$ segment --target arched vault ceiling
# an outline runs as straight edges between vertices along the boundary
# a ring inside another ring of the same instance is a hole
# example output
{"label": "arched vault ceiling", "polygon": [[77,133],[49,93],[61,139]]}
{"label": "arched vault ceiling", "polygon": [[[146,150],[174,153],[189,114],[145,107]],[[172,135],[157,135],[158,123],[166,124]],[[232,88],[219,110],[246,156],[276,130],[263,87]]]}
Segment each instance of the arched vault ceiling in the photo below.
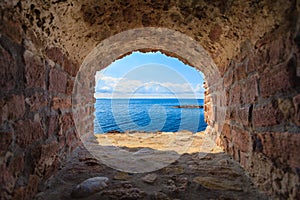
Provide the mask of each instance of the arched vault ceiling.
{"label": "arched vault ceiling", "polygon": [[[179,31],[191,37],[200,43],[211,55],[218,67],[225,68],[233,57],[240,51],[240,44],[246,41],[253,44],[265,34],[280,26],[284,22],[285,14],[289,12],[291,2],[283,0],[274,1],[270,0],[257,1],[251,0],[246,1],[218,0],[211,1],[205,0],[198,1],[186,0],[170,0],[166,1],[150,0],[92,0],[88,1],[72,0],[42,1],[35,0],[33,1],[5,1],[0,4],[5,21],[21,21],[25,24],[22,28],[30,38],[40,42],[42,47],[55,45],[63,48],[70,57],[80,63],[93,48],[103,40],[108,37],[129,29],[144,27],[161,27]],[[1,28],[6,29],[2,24]]]}

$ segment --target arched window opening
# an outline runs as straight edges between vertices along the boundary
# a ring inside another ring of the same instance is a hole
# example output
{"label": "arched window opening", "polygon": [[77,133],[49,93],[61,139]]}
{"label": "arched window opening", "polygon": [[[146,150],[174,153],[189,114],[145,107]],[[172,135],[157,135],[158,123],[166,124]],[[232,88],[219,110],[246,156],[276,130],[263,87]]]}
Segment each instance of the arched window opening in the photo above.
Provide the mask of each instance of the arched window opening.
{"label": "arched window opening", "polygon": [[96,99],[95,105],[94,134],[141,131],[144,132],[174,132],[186,130],[194,133],[204,131],[207,125],[204,120],[204,90],[203,85],[204,81],[203,74],[195,69],[185,64],[176,58],[170,57],[158,51],[144,53],[138,52],[134,52],[114,62],[105,69],[96,72],[95,79],[96,86],[94,96]]}

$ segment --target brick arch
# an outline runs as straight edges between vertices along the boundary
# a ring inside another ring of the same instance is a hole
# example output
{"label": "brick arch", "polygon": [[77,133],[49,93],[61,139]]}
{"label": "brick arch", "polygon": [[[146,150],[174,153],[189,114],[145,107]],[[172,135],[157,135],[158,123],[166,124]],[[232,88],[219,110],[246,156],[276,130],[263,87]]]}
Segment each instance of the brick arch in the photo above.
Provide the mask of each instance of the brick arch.
{"label": "brick arch", "polygon": [[[155,51],[159,50],[182,60],[202,72],[205,76],[207,83],[207,91],[209,90],[210,100],[206,102],[205,110],[206,120],[209,126],[206,130],[216,138],[220,135],[225,118],[225,105],[218,99],[226,99],[225,93],[221,85],[223,82],[219,70],[212,59],[203,47],[189,37],[179,32],[163,28],[140,28],[123,32],[109,38],[100,43],[85,59],[78,72],[74,87],[72,99],[73,99],[73,114],[78,133],[83,141],[93,138],[93,130],[94,115],[92,114],[94,109],[94,101],[93,97],[95,84],[94,77],[96,72],[106,67],[117,59],[133,51],[139,50],[144,51]],[[217,110],[222,113],[218,119],[214,117]]]}

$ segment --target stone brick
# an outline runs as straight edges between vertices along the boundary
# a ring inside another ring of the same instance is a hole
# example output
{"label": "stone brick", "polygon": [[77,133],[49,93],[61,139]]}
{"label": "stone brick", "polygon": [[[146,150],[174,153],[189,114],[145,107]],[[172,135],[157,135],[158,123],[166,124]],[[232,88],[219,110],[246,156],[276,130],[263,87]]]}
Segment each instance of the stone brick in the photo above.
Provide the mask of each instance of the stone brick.
{"label": "stone brick", "polygon": [[25,113],[25,103],[24,96],[22,95],[12,95],[0,100],[0,112],[2,117],[1,121],[10,120],[15,120],[21,118],[22,118]]}
{"label": "stone brick", "polygon": [[233,127],[232,132],[232,140],[234,144],[234,146],[238,149],[243,152],[249,152],[250,150],[250,134],[249,132],[244,130],[237,127]]}
{"label": "stone brick", "polygon": [[224,87],[228,87],[232,85],[233,83],[234,75],[233,77],[233,72],[234,71],[230,70],[227,72],[228,73],[224,75],[224,77],[223,81]]}
{"label": "stone brick", "polygon": [[283,118],[283,116],[282,114],[278,108],[277,103],[276,104],[275,100],[264,105],[259,106],[255,106],[253,110],[252,121],[253,125],[257,127],[270,126],[276,125],[282,122]]}
{"label": "stone brick", "polygon": [[36,165],[35,171],[38,175],[42,176],[46,174],[49,174],[49,170],[51,171],[53,170],[52,166],[56,159],[58,155],[57,153],[59,149],[59,145],[57,141],[58,140],[54,140],[50,142],[42,145],[37,148],[36,148],[35,152],[32,153],[32,157],[36,159]]}
{"label": "stone brick", "polygon": [[67,58],[65,58],[64,61],[63,65],[63,69],[70,75],[74,77],[75,77],[79,68],[79,65],[76,63],[75,63],[69,59]]}
{"label": "stone brick", "polygon": [[222,135],[229,139],[231,139],[231,129],[229,124],[226,123],[223,125],[222,132],[221,131]]}
{"label": "stone brick", "polygon": [[12,158],[11,158],[10,162],[8,166],[10,172],[14,177],[18,177],[20,173],[24,170],[25,162],[24,157],[24,153],[22,152],[23,153],[19,153]]}
{"label": "stone brick", "polygon": [[71,95],[73,91],[74,83],[74,81],[72,79],[68,78],[67,83],[66,94]]}
{"label": "stone brick", "polygon": [[0,167],[1,174],[0,179],[1,186],[0,189],[0,197],[4,199],[11,199],[11,195],[13,191],[15,185],[16,179],[10,172],[6,164],[1,164]]}
{"label": "stone brick", "polygon": [[275,65],[285,61],[291,53],[292,49],[291,43],[288,39],[288,37],[281,37],[279,38],[274,39],[268,44],[269,48],[268,55],[269,60],[268,60],[270,64]]}
{"label": "stone brick", "polygon": [[293,102],[295,110],[294,121],[299,127],[300,125],[300,94],[296,95],[293,99]]}
{"label": "stone brick", "polygon": [[35,195],[37,191],[39,182],[40,182],[40,178],[36,175],[30,175],[29,178],[28,183],[26,187],[26,192],[24,200],[25,199],[33,199],[33,198]]}
{"label": "stone brick", "polygon": [[47,95],[43,93],[35,92],[33,95],[26,97],[25,102],[30,106],[30,110],[31,112],[35,112],[44,107],[48,105],[48,103],[49,99]]}
{"label": "stone brick", "polygon": [[241,125],[245,126],[245,127],[249,125],[249,114],[250,106],[243,106],[245,107],[237,108],[236,107],[235,118],[232,119],[234,120],[240,124]]}
{"label": "stone brick", "polygon": [[15,61],[8,51],[7,51],[0,46],[0,69],[1,67],[0,76],[0,86],[1,90],[9,90],[14,89],[15,85],[16,85],[15,80],[16,75],[17,71],[15,63]]}
{"label": "stone brick", "polygon": [[19,23],[13,20],[3,18],[5,19],[5,22],[1,22],[6,25],[2,28],[0,29],[11,39],[19,44],[22,42],[22,30],[21,23]]}
{"label": "stone brick", "polygon": [[43,139],[43,137],[44,133],[40,124],[41,123],[30,121],[32,120],[20,120],[15,123],[14,124],[15,133],[16,137],[16,145],[17,143],[20,147],[25,148],[29,145],[39,140]]}
{"label": "stone brick", "polygon": [[74,77],[75,77],[77,72],[79,68],[79,67],[78,63],[76,63],[71,60],[65,55],[64,54],[60,48],[56,47],[53,47],[46,50],[46,54],[48,57],[50,59],[59,65],[70,75]]}
{"label": "stone brick", "polygon": [[49,90],[54,92],[61,93],[65,93],[66,91],[67,82],[67,78],[66,74],[62,71],[59,70],[55,68],[52,68],[50,72],[50,78],[49,82],[50,82]]}
{"label": "stone brick", "polygon": [[70,97],[63,98],[59,97],[53,97],[52,101],[51,102],[51,108],[56,110],[59,109],[70,109],[72,108],[72,104],[71,99]]}
{"label": "stone brick", "polygon": [[218,24],[216,24],[210,31],[209,36],[210,40],[214,42],[218,41],[223,32],[222,27]]}
{"label": "stone brick", "polygon": [[251,162],[249,158],[249,157],[248,153],[240,152],[240,165],[244,168],[248,169]]}
{"label": "stone brick", "polygon": [[44,63],[43,63],[41,58],[35,55],[31,52],[29,51],[25,51],[24,55],[23,55],[25,63],[25,71],[26,83],[27,87],[38,87],[45,88],[46,83],[45,82],[46,78],[46,74],[45,70],[46,70]]}
{"label": "stone brick", "polygon": [[70,152],[72,152],[77,146],[78,148],[79,140],[75,131],[75,129],[72,129],[74,130],[68,132],[66,136],[66,144],[69,148]]}
{"label": "stone brick", "polygon": [[60,130],[61,134],[59,135],[62,135],[68,130],[71,128],[74,128],[75,124],[74,126],[74,122],[73,119],[72,114],[68,113],[60,117],[59,122],[61,128]]}
{"label": "stone brick", "polygon": [[237,105],[241,103],[241,86],[239,84],[235,84],[232,88],[230,92],[230,105]]}
{"label": "stone brick", "polygon": [[47,57],[53,61],[61,66],[63,66],[64,61],[65,57],[60,48],[56,47],[52,47],[47,49],[46,48],[46,53]]}
{"label": "stone brick", "polygon": [[284,99],[286,98],[278,98],[278,107],[283,115],[285,120],[293,119],[292,118],[292,116],[295,111],[292,103],[292,100],[288,98]]}
{"label": "stone brick", "polygon": [[258,90],[257,77],[255,76],[251,76],[243,83],[242,90],[242,100],[243,104],[248,104],[256,102],[256,101],[258,97]]}
{"label": "stone brick", "polygon": [[236,67],[234,71],[234,77],[235,81],[239,81],[246,78],[247,74],[246,72],[246,68],[248,64],[248,60],[247,58],[243,60],[242,63],[240,63],[236,64]]}
{"label": "stone brick", "polygon": [[12,143],[13,139],[13,133],[11,132],[0,132],[0,154],[2,157],[2,152],[5,152],[11,143]]}
{"label": "stone brick", "polygon": [[252,55],[248,57],[247,70],[246,69],[247,73],[248,74],[252,72],[256,72],[254,71],[258,72],[261,67],[261,66],[256,57]]}
{"label": "stone brick", "polygon": [[299,79],[296,75],[296,61],[292,58],[286,63],[284,63],[280,65],[268,72],[266,72],[261,75],[259,85],[260,83],[260,93],[263,97],[267,97],[275,94],[279,92],[286,92],[290,89],[300,84]]}
{"label": "stone brick", "polygon": [[276,132],[265,132],[263,133],[256,133],[255,135],[261,142],[262,147],[261,150],[262,153],[273,160],[279,162],[284,165],[288,165],[292,167],[298,167],[299,169],[300,163],[300,158],[299,154],[300,144],[300,133],[292,133],[284,132],[286,133]]}
{"label": "stone brick", "polygon": [[47,132],[48,137],[51,137],[53,135],[57,135],[59,131],[59,129],[58,116],[54,115],[52,116],[48,116],[47,118],[47,122],[48,130],[47,128],[48,134]]}

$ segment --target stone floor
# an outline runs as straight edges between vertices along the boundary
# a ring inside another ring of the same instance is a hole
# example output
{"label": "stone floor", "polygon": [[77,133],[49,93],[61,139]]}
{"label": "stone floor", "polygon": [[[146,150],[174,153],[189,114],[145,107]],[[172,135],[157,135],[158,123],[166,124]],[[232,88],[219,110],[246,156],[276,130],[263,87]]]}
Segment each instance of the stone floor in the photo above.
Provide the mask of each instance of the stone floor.
{"label": "stone floor", "polygon": [[[81,199],[142,199],[164,200],[171,199],[191,200],[206,199],[270,199],[257,190],[251,181],[240,166],[223,152],[214,150],[214,152],[201,154],[193,150],[182,154],[176,160],[162,168],[154,171],[143,173],[122,172],[103,164],[93,156],[83,147],[78,147],[73,153],[72,157],[64,163],[56,175],[47,181],[44,187],[39,189],[42,191],[36,195],[35,199],[39,200],[62,199],[73,199],[71,195],[73,189],[76,185],[89,178],[99,176],[103,176],[109,178],[108,186],[99,192],[90,195]],[[141,150],[141,147],[134,147],[130,146],[121,148],[130,152],[136,152]],[[196,139],[201,140],[204,138],[198,135]],[[186,137],[180,137],[180,140],[186,140]],[[200,144],[196,141],[192,144],[198,145]],[[165,134],[162,138],[166,141]]]}

